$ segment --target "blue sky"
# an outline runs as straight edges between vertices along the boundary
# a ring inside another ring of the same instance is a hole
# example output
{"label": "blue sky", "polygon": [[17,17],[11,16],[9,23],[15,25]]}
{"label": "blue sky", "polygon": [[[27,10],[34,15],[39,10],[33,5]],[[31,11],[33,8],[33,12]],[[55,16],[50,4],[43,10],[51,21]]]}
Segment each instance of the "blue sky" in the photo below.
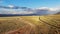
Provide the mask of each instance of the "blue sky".
{"label": "blue sky", "polygon": [[0,5],[6,6],[11,5],[13,5],[23,7],[35,8],[44,7],[60,7],[60,0],[0,0]]}
{"label": "blue sky", "polygon": [[[34,14],[34,13],[37,13],[37,14],[39,13],[39,14],[42,13],[41,10],[45,11],[43,13],[45,14],[46,13],[46,10],[48,14],[52,14],[57,12],[60,12],[60,0],[0,0],[0,14]],[[25,9],[22,9],[22,10],[20,8],[23,8],[26,7]],[[39,8],[40,10],[38,10]],[[17,7],[18,7],[18,8]],[[17,9],[16,8],[17,8]],[[26,11],[25,11],[26,10]]]}

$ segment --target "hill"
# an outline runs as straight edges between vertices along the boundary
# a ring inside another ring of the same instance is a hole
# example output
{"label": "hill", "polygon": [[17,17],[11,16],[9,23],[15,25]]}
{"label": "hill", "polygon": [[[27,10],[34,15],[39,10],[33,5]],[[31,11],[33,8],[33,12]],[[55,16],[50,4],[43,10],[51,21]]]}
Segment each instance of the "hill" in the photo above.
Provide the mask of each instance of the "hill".
{"label": "hill", "polygon": [[60,14],[60,12],[59,12],[55,14]]}

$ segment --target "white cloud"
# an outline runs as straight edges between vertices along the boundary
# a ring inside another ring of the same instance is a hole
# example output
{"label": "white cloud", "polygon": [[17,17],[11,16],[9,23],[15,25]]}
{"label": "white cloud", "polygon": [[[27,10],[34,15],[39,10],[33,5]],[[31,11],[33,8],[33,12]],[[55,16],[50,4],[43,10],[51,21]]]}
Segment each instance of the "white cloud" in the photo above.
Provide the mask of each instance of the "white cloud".
{"label": "white cloud", "polygon": [[59,8],[49,8],[51,12],[52,11],[56,11],[60,10]]}
{"label": "white cloud", "polygon": [[8,5],[8,7],[13,8],[15,6],[13,5]]}
{"label": "white cloud", "polygon": [[6,9],[2,8],[1,10],[0,8],[0,14],[33,14],[35,12],[31,11],[22,11],[18,9]]}
{"label": "white cloud", "polygon": [[[60,8],[50,8],[46,7],[42,7],[40,8],[34,9],[38,11],[36,11],[37,14],[37,12],[41,14],[41,13],[45,14],[43,13],[48,14],[55,14],[59,12],[60,12]],[[42,13],[42,11],[43,11],[43,12]]]}
{"label": "white cloud", "polygon": [[39,7],[41,8],[36,8],[39,9],[50,9],[47,7]]}
{"label": "white cloud", "polygon": [[[32,11],[26,11],[19,9],[12,9],[0,8],[0,14],[32,14],[37,13],[38,15],[38,11],[37,10],[39,9],[39,11],[44,10],[42,11],[47,11],[47,13],[51,13],[52,14],[58,12],[60,9],[58,8],[52,8],[44,7],[40,7],[42,8],[32,9],[34,10]],[[11,8],[15,6],[11,5],[9,5],[10,8],[11,6]],[[55,12],[54,13],[54,11],[55,11]]]}
{"label": "white cloud", "polygon": [[44,10],[55,11],[56,11],[60,10],[60,8],[52,8],[44,7],[40,7],[42,8],[38,8],[36,9]]}

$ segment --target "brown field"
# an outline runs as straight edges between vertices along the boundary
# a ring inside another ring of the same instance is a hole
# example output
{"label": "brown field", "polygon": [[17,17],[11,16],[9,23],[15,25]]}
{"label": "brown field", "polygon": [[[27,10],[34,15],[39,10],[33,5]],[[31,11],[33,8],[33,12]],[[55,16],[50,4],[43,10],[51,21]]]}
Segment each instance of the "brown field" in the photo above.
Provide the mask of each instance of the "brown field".
{"label": "brown field", "polygon": [[60,34],[60,15],[47,15],[45,16],[20,16],[8,17],[0,17],[0,34]]}

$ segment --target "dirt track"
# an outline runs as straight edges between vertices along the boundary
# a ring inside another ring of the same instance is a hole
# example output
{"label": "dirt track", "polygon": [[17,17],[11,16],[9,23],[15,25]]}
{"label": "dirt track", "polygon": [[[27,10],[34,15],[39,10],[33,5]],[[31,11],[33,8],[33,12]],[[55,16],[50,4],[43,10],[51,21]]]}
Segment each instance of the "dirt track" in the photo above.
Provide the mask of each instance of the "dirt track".
{"label": "dirt track", "polygon": [[46,23],[42,21],[44,20],[39,20],[42,22],[38,22],[43,25],[38,25],[38,26],[32,23],[31,22],[20,17],[16,19],[18,21],[16,22],[21,22],[25,24],[27,24],[15,30],[6,32],[5,34],[60,34],[60,30],[59,33],[58,33],[56,29],[52,27],[47,25],[48,24],[44,24]]}
{"label": "dirt track", "polygon": [[7,32],[6,34],[37,34],[36,30],[34,29],[36,28],[34,24],[30,23],[30,22],[23,19],[24,18],[19,18],[20,22],[21,20],[22,22],[28,24],[16,30]]}

